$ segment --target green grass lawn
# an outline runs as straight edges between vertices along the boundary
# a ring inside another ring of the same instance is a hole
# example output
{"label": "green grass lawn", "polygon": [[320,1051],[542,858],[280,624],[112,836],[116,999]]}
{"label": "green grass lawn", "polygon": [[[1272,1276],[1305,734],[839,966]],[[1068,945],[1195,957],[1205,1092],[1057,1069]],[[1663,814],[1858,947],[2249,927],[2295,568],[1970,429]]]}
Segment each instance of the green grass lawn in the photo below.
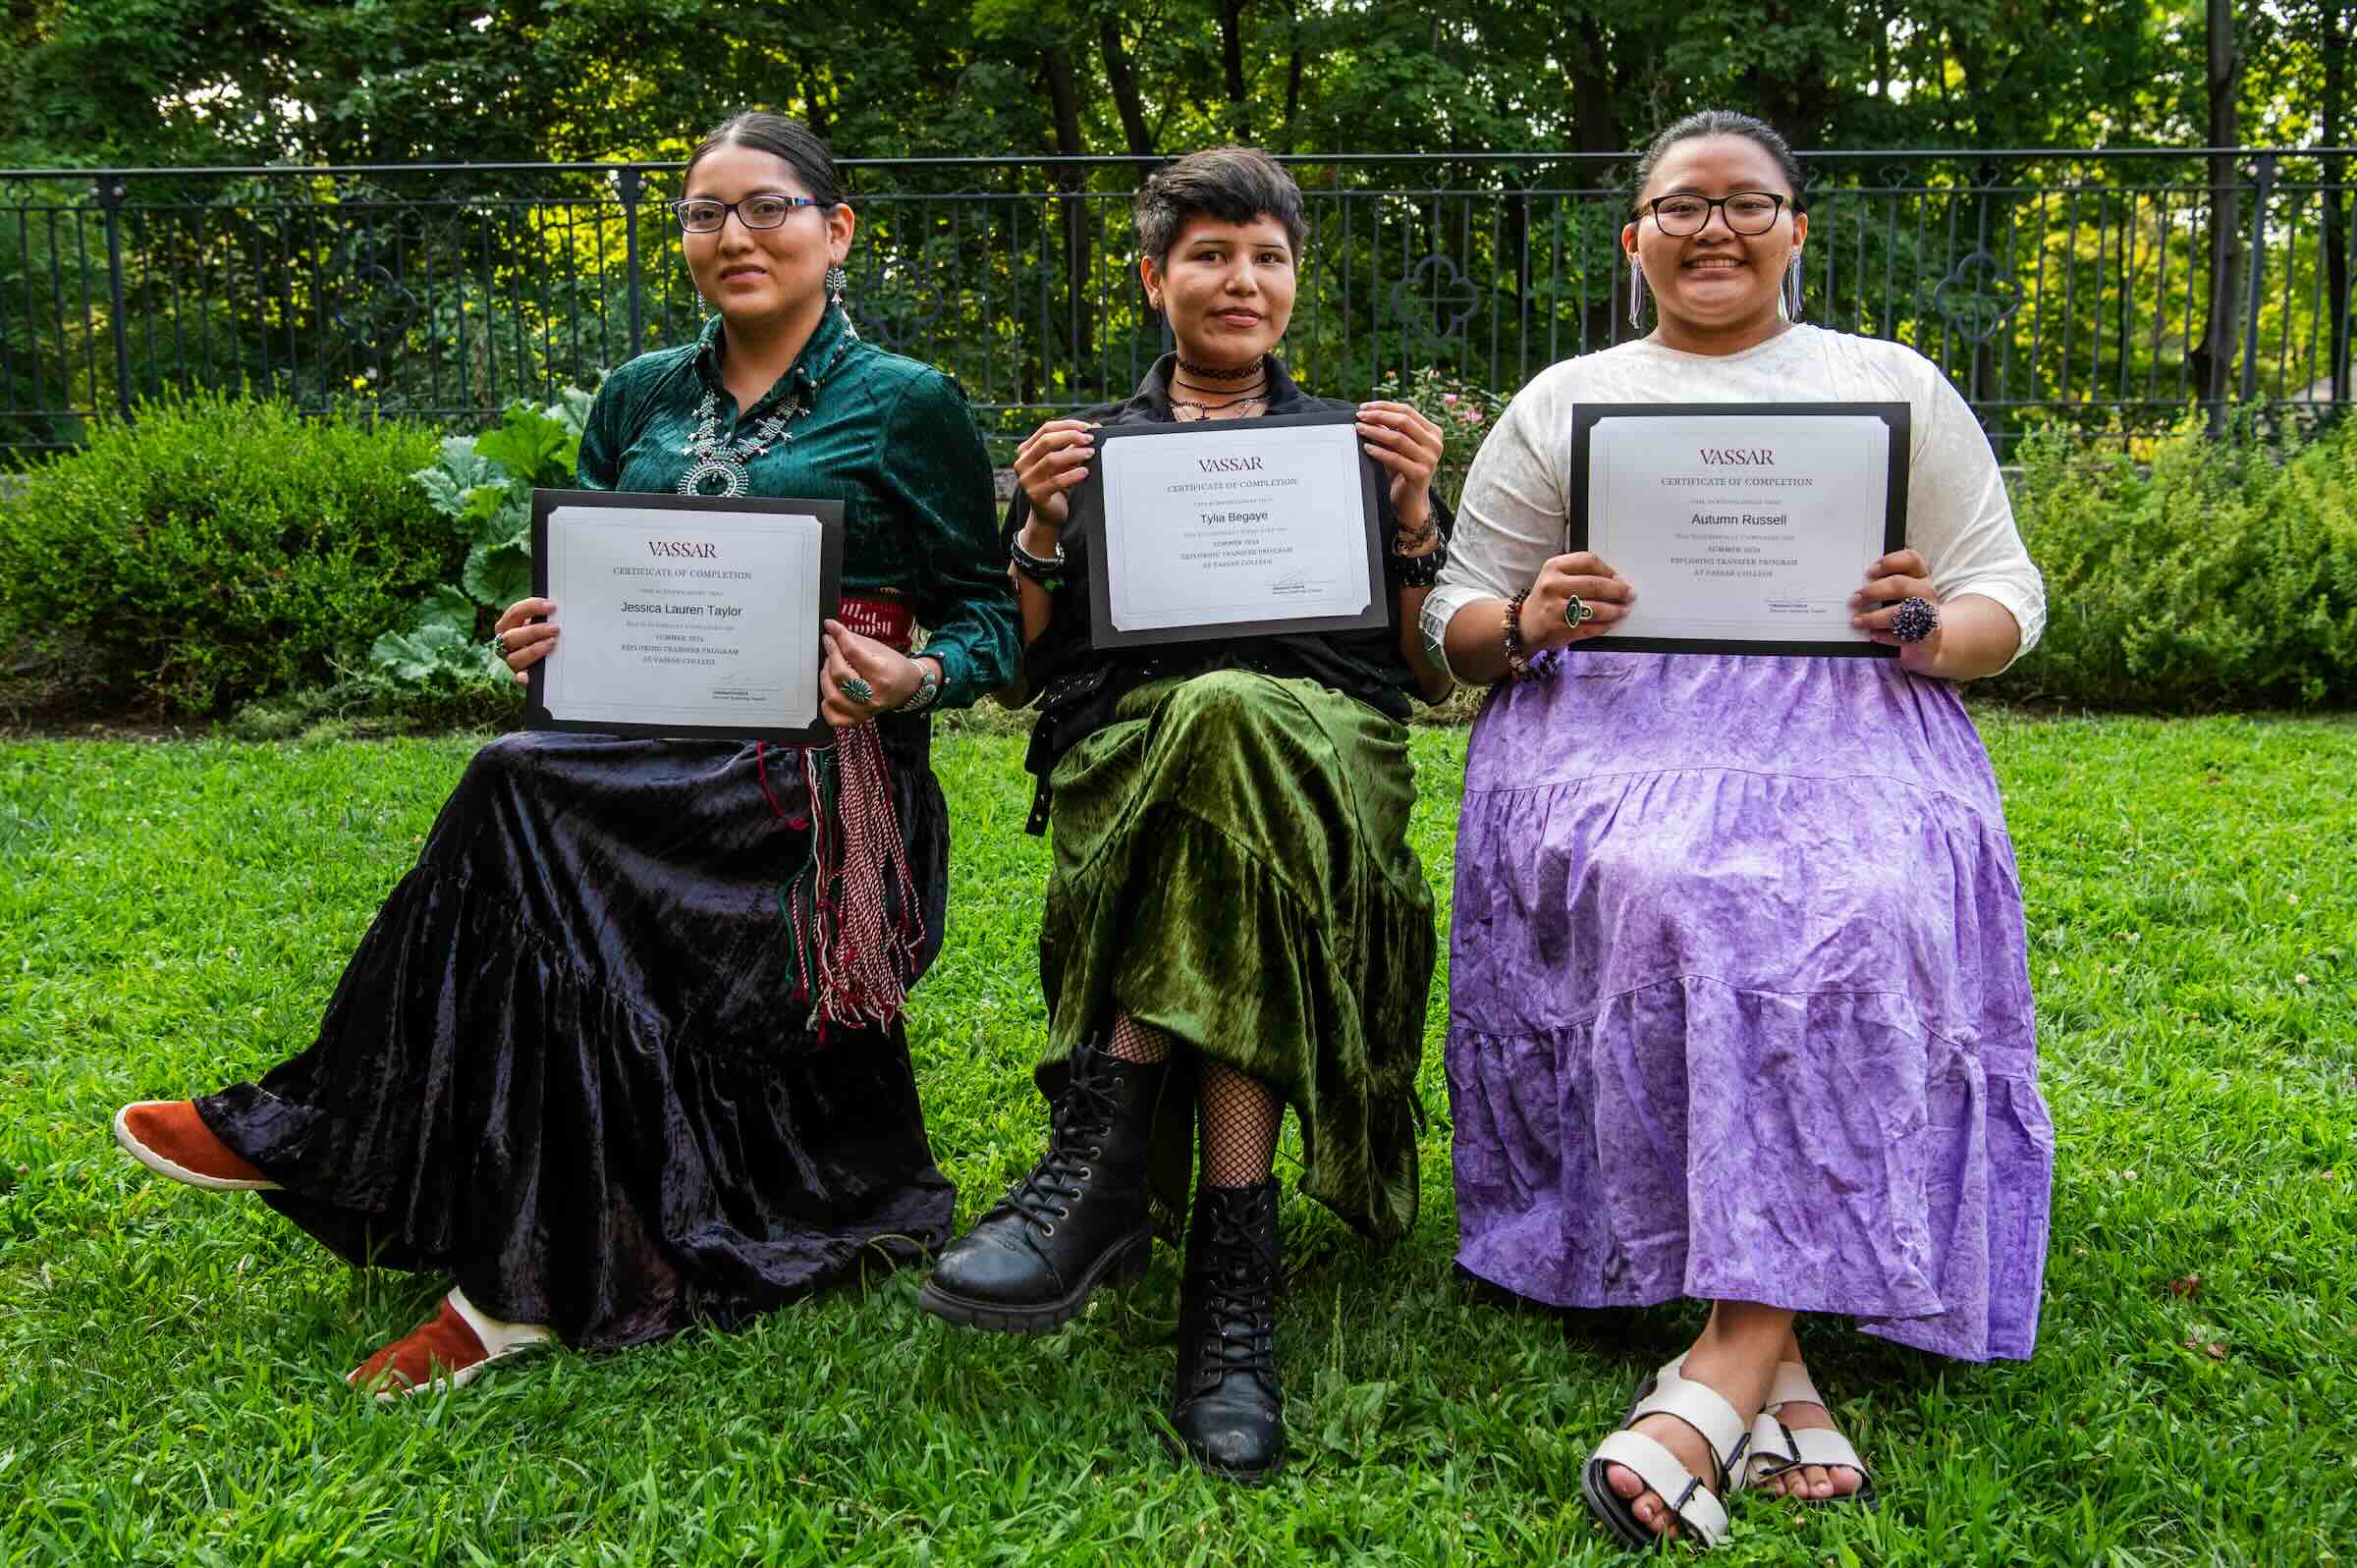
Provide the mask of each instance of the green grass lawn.
{"label": "green grass lawn", "polygon": [[[348,1270],[260,1206],[149,1179],[113,1148],[106,1119],[121,1101],[202,1092],[297,1051],[382,895],[405,869],[474,741],[298,744],[35,742],[0,746],[0,1563],[1604,1562],[1621,1560],[1577,1503],[1577,1468],[1619,1412],[1632,1377],[1680,1345],[1696,1312],[1561,1315],[1503,1303],[1454,1277],[1442,1040],[1446,977],[1436,978],[1427,1054],[1423,1218],[1409,1242],[1379,1261],[1314,1205],[1288,1199],[1288,1248],[1302,1268],[1282,1319],[1294,1461],[1259,1493],[1209,1483],[1166,1459],[1146,1410],[1169,1379],[1176,1277],[1166,1253],[1145,1284],[1042,1340],[954,1332],[916,1311],[912,1272],[777,1314],[740,1335],[701,1332],[611,1357],[556,1353],[444,1397],[385,1410],[348,1395],[343,1372],[430,1310],[435,1282]],[[1807,1333],[1818,1375],[1881,1478],[1879,1516],[1742,1498],[1728,1563],[2357,1563],[2357,732],[2350,722],[2039,721],[1986,715],[2024,874],[2058,1166],[2042,1343],[2032,1363],[1983,1368],[1939,1363],[1826,1325]],[[1045,1121],[1026,1073],[1043,1032],[1031,948],[1044,847],[1018,831],[1027,796],[1015,740],[968,734],[939,748],[959,842],[951,943],[911,1014],[934,1143],[970,1217],[1029,1162]],[[1419,730],[1419,844],[1445,912],[1464,731]]]}

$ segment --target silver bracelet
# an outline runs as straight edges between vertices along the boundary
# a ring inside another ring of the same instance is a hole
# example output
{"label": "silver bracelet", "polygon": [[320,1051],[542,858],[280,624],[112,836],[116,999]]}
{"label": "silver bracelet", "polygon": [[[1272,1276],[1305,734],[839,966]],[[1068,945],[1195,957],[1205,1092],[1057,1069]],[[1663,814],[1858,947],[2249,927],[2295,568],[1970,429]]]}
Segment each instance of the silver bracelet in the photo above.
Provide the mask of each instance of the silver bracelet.
{"label": "silver bracelet", "polygon": [[892,711],[909,715],[922,713],[931,707],[938,698],[940,689],[940,677],[932,673],[929,667],[917,662],[920,679],[918,690]]}

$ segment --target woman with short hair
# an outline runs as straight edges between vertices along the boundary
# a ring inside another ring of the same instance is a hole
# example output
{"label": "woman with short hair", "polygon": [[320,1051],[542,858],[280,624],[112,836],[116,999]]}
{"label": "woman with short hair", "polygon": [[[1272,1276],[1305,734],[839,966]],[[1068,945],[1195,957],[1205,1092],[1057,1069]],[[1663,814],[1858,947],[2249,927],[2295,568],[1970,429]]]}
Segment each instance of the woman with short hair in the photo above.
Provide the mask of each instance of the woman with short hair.
{"label": "woman with short hair", "polygon": [[1404,1235],[1415,1215],[1414,1091],[1434,946],[1431,898],[1405,833],[1415,790],[1403,725],[1414,694],[1439,688],[1415,637],[1416,612],[1444,557],[1446,511],[1429,486],[1443,445],[1438,427],[1399,403],[1357,405],[1357,433],[1377,468],[1392,624],[1372,631],[1266,636],[1104,654],[1091,649],[1087,537],[1067,530],[1069,492],[1091,472],[1097,426],[1351,408],[1296,388],[1274,352],[1290,319],[1305,225],[1299,189],[1266,153],[1229,146],[1183,157],[1146,180],[1135,204],[1144,290],[1177,340],[1128,401],[1043,424],[1020,449],[1005,537],[1020,582],[1029,686],[1041,695],[1030,759],[1055,852],[1039,947],[1051,1037],[1036,1079],[1053,1107],[1048,1150],[1035,1168],[941,1259],[920,1300],[947,1321],[992,1329],[1041,1330],[1072,1318],[1098,1286],[1142,1274],[1156,1229],[1174,1237],[1186,1222],[1196,1131],[1201,1134],[1170,1420],[1189,1455],[1210,1472],[1253,1483],[1268,1477],[1284,1455],[1274,1299],[1281,1274],[1274,1152],[1288,1105],[1302,1129],[1302,1189],[1378,1242]]}
{"label": "woman with short hair", "polygon": [[[526,731],[481,749],[347,968],[311,1048],[262,1077],[196,1100],[127,1106],[115,1120],[123,1148],[158,1173],[212,1190],[248,1190],[352,1262],[436,1271],[455,1280],[435,1319],[369,1357],[349,1379],[387,1397],[466,1381],[487,1365],[557,1338],[583,1349],[634,1345],[702,1321],[729,1327],[850,1274],[866,1260],[906,1262],[948,1241],[955,1195],[930,1154],[901,1015],[905,994],[939,950],[947,899],[947,811],[928,763],[929,707],[965,705],[1006,680],[1015,652],[988,462],[962,395],[943,373],[861,343],[841,306],[854,217],[827,146],[795,121],[747,113],[714,130],[689,159],[677,211],[693,283],[716,313],[696,342],[630,360],[598,390],[579,448],[578,483],[590,489],[839,499],[847,512],[843,614],[825,626],[823,713],[838,738],[820,749]],[[499,616],[495,647],[517,676],[560,651],[559,605],[530,597]],[[932,628],[921,656],[907,654],[912,622]]]}
{"label": "woman with short hair", "polygon": [[[1939,369],[1907,348],[1800,324],[1803,182],[1783,139],[1756,119],[1713,111],[1669,126],[1643,157],[1622,248],[1659,320],[1651,336],[1551,367],[1514,398],[1470,469],[1453,562],[1423,609],[1425,634],[1460,680],[1499,683],[1472,735],[1456,858],[1449,1063],[1463,1268],[1521,1295],[1567,1307],[1648,1306],[1684,1296],[1712,1301],[1710,1322],[1685,1355],[1643,1379],[1628,1418],[1586,1467],[1587,1503],[1625,1543],[1721,1536],[1728,1492],[1748,1484],[1788,1498],[1872,1503],[1874,1486],[1809,1379],[1793,1327],[1800,1313],[1847,1315],[1866,1332],[1962,1360],[2028,1357],[2034,1344],[2047,1236],[2054,1133],[2038,1090],[2021,895],[1995,778],[1955,683],[2001,671],[2037,640],[2045,602],[1984,433]],[[1912,412],[1905,548],[1858,566],[1850,624],[1899,651],[1896,660],[1615,652],[1611,634],[1642,591],[1590,552],[1564,553],[1572,413],[1580,403],[1775,403],[1906,402]]]}

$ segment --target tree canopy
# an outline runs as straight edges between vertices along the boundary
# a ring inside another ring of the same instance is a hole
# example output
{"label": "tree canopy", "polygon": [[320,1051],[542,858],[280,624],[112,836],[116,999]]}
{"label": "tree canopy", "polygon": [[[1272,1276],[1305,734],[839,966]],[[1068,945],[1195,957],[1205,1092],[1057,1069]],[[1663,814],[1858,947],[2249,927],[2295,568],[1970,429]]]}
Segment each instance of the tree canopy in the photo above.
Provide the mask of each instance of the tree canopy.
{"label": "tree canopy", "polygon": [[2349,0],[2274,0],[2232,7],[2176,0],[1575,0],[1556,5],[1465,0],[1447,7],[1327,0],[912,0],[874,9],[662,0],[6,0],[0,16],[0,157],[15,165],[594,160],[676,156],[709,123],[748,105],[804,116],[846,156],[1166,154],[1232,137],[1300,152],[1626,150],[1667,119],[1707,104],[1759,112],[1802,147],[2205,144],[2215,125],[2209,36],[2223,10],[2239,63],[2228,121],[2243,142],[2337,142]]}

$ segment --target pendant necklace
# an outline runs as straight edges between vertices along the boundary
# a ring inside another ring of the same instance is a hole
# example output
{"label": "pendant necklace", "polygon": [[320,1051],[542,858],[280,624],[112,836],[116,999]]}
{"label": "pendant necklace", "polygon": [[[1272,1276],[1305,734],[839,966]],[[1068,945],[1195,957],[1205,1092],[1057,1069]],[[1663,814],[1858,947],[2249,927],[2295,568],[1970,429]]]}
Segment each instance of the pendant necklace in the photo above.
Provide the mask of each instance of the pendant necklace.
{"label": "pendant necklace", "polygon": [[1232,408],[1259,406],[1264,409],[1270,401],[1265,387],[1251,394],[1230,398],[1220,402],[1206,402],[1176,397],[1177,384],[1174,384],[1174,395],[1171,400],[1175,419],[1184,422],[1208,418],[1212,413]]}
{"label": "pendant necklace", "polygon": [[[773,414],[764,418],[751,435],[724,445],[718,438],[718,405],[716,395],[707,390],[697,407],[698,426],[683,443],[681,455],[697,460],[681,478],[676,489],[681,496],[701,496],[727,499],[744,496],[749,488],[746,460],[766,455],[774,442],[794,440],[786,427],[806,410],[797,396],[790,395]],[[717,482],[718,489],[706,488]]]}

